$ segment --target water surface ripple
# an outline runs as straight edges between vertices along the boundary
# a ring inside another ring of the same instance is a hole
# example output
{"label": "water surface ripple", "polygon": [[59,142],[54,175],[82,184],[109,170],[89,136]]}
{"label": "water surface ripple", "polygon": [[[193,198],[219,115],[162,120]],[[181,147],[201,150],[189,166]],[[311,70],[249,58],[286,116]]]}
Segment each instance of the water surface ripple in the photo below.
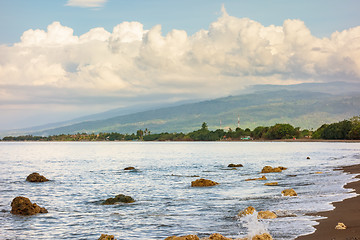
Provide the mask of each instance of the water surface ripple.
{"label": "water surface ripple", "polygon": [[[269,210],[295,214],[296,216],[265,220],[268,225],[268,229],[275,239],[293,239],[297,236],[314,231],[312,226],[318,217],[304,214],[333,209],[330,202],[338,201],[355,195],[341,186],[352,180],[354,176],[340,171],[332,171],[334,167],[359,163],[360,157],[360,145],[356,143],[299,143],[277,142],[93,142],[38,142],[10,143],[0,142],[0,166],[0,239],[98,239],[101,233],[112,234],[118,239],[161,239],[173,235],[197,234],[201,237],[217,232],[229,237],[235,238],[247,235],[247,230],[236,217],[237,213],[248,206],[253,206],[258,210]],[[18,196],[24,196],[48,209],[49,213],[25,217],[10,214],[12,199]],[[268,181],[279,181],[279,186],[264,186],[262,181],[243,181],[248,178],[261,177],[260,171],[264,165],[289,167],[281,173],[266,174]],[[130,204],[100,205],[99,201],[118,194],[131,195],[137,201]],[[190,188],[191,182],[200,177],[210,179],[221,184],[216,186],[207,188]],[[31,172],[38,172],[52,181],[43,183],[31,183],[24,181]],[[294,187],[299,197],[281,197],[281,190]],[[230,163],[241,163],[245,167],[230,171],[226,166]],[[139,171],[123,171],[127,166],[135,166]]]}

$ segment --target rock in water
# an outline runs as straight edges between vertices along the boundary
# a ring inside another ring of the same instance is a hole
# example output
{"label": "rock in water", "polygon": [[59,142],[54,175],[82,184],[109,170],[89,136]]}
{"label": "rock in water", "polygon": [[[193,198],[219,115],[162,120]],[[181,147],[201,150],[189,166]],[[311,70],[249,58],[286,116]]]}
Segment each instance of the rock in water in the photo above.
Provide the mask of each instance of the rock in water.
{"label": "rock in water", "polygon": [[269,186],[273,186],[278,185],[278,182],[267,182],[269,183],[265,183],[264,185]]}
{"label": "rock in water", "polygon": [[243,167],[243,165],[241,164],[229,164],[228,167],[232,167],[230,168],[237,167]]}
{"label": "rock in water", "polygon": [[19,196],[15,198],[14,198],[11,204],[12,209],[11,212],[12,214],[25,215],[33,215],[39,213],[47,213],[48,211],[44,208],[40,207],[35,203],[33,204],[28,198]]}
{"label": "rock in water", "polygon": [[297,196],[297,194],[294,189],[286,189],[281,192],[284,196]]}
{"label": "rock in water", "polygon": [[127,167],[125,168],[123,169],[125,170],[135,170],[135,167]]}
{"label": "rock in water", "polygon": [[97,240],[116,240],[113,235],[101,234],[100,238]]}
{"label": "rock in water", "polygon": [[185,236],[171,236],[164,239],[166,240],[199,240],[199,237],[195,235],[187,235]]}
{"label": "rock in water", "polygon": [[261,173],[266,173],[279,172],[283,172],[281,171],[288,169],[286,168],[281,166],[274,168],[270,166],[266,166],[262,169]]}
{"label": "rock in water", "polygon": [[267,180],[266,176],[263,175],[263,176],[259,178],[245,179],[245,181],[249,181],[260,180]]}
{"label": "rock in water", "polygon": [[50,181],[45,177],[43,176],[38,173],[35,172],[31,174],[26,178],[26,181],[33,182],[43,182]]}
{"label": "rock in water", "polygon": [[213,233],[215,234],[209,235],[211,236],[207,239],[212,240],[232,240],[234,239],[225,237],[222,235],[218,233]]}
{"label": "rock in water", "polygon": [[109,198],[105,200],[102,204],[105,205],[110,205],[115,204],[120,202],[125,203],[131,203],[136,201],[132,198],[132,197],[121,194],[118,195],[113,198]]}
{"label": "rock in water", "polygon": [[347,228],[345,224],[340,222],[339,222],[335,228],[335,229],[340,230],[345,230]]}
{"label": "rock in water", "polygon": [[251,206],[250,206],[245,209],[239,212],[238,215],[240,217],[244,217],[244,216],[253,214],[255,210],[255,208]]}
{"label": "rock in water", "polygon": [[250,240],[273,240],[272,236],[268,233],[264,233],[260,235],[256,235]]}
{"label": "rock in water", "polygon": [[277,215],[274,213],[270,211],[259,211],[258,214],[257,218],[260,219],[272,219],[277,218]]}
{"label": "rock in water", "polygon": [[220,184],[211,180],[201,178],[191,182],[191,187],[201,187],[214,186]]}

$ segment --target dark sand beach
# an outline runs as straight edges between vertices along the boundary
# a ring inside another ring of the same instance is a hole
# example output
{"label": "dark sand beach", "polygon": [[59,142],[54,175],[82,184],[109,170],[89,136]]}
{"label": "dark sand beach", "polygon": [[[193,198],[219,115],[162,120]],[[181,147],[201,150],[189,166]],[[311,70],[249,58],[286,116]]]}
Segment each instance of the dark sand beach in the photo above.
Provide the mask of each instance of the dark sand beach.
{"label": "dark sand beach", "polygon": [[[339,202],[334,202],[333,204],[335,208],[333,211],[320,212],[316,215],[327,217],[326,219],[319,220],[319,225],[315,226],[316,230],[313,234],[302,236],[295,239],[298,240],[323,240],[360,240],[360,196],[359,196]],[[360,173],[360,164],[357,165],[347,166],[340,169],[353,174]],[[346,188],[354,189],[357,194],[360,194],[360,181],[355,181],[357,182],[352,182],[345,185],[345,189]],[[338,230],[334,228],[339,222],[344,223],[348,228],[344,230]],[[360,178],[360,175],[357,175],[357,178]]]}

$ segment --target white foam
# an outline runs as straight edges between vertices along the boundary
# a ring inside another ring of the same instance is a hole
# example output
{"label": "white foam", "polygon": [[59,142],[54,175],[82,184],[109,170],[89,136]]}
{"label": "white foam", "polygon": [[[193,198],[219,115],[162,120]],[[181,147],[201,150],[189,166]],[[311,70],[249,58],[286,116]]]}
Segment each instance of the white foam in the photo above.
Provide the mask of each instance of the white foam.
{"label": "white foam", "polygon": [[268,233],[268,223],[265,222],[257,218],[258,214],[257,210],[253,212],[255,213],[247,215],[240,218],[239,219],[240,224],[244,227],[247,228],[247,235],[246,237],[250,239],[256,235],[260,235],[264,233]]}

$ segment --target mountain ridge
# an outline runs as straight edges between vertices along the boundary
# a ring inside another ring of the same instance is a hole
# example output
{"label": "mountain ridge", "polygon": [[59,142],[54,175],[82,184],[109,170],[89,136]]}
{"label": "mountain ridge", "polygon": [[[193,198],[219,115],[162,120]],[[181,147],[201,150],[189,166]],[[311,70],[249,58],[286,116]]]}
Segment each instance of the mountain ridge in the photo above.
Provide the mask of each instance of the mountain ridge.
{"label": "mountain ridge", "polygon": [[[239,114],[241,121],[240,127],[246,128],[247,127],[252,128],[261,125],[271,125],[276,123],[285,122],[290,123],[303,128],[317,128],[323,123],[341,120],[360,113],[360,97],[356,96],[336,96],[323,93],[282,90],[263,93],[257,93],[227,97],[190,104],[151,110],[100,120],[83,122],[69,126],[38,132],[39,135],[51,135],[65,133],[90,132],[113,132],[132,133],[139,129],[148,129],[153,132],[186,132],[194,130],[200,126],[202,122],[207,122],[210,128],[230,127],[235,129],[237,122],[237,118]],[[220,127],[220,119],[223,123]]]}
{"label": "mountain ridge", "polygon": [[[268,126],[278,123],[289,123],[295,126],[311,129],[316,128],[325,123],[338,121],[360,114],[360,84],[336,82],[331,84],[315,84],[309,83],[285,86],[279,85],[256,85],[244,90],[243,94],[218,98],[214,99],[169,106],[152,109],[128,108],[128,112],[118,115],[121,110],[117,109],[83,117],[84,121],[62,125],[55,123],[46,128],[41,126],[33,129],[24,130],[19,134],[46,135],[52,135],[82,132],[92,133],[101,132],[111,132],[132,133],[146,128],[155,133],[164,132],[188,132],[199,128],[202,122],[207,122],[210,129],[225,128],[236,128],[238,116],[240,116],[240,128],[253,128],[257,126]],[[92,116],[96,116],[95,120]]]}

